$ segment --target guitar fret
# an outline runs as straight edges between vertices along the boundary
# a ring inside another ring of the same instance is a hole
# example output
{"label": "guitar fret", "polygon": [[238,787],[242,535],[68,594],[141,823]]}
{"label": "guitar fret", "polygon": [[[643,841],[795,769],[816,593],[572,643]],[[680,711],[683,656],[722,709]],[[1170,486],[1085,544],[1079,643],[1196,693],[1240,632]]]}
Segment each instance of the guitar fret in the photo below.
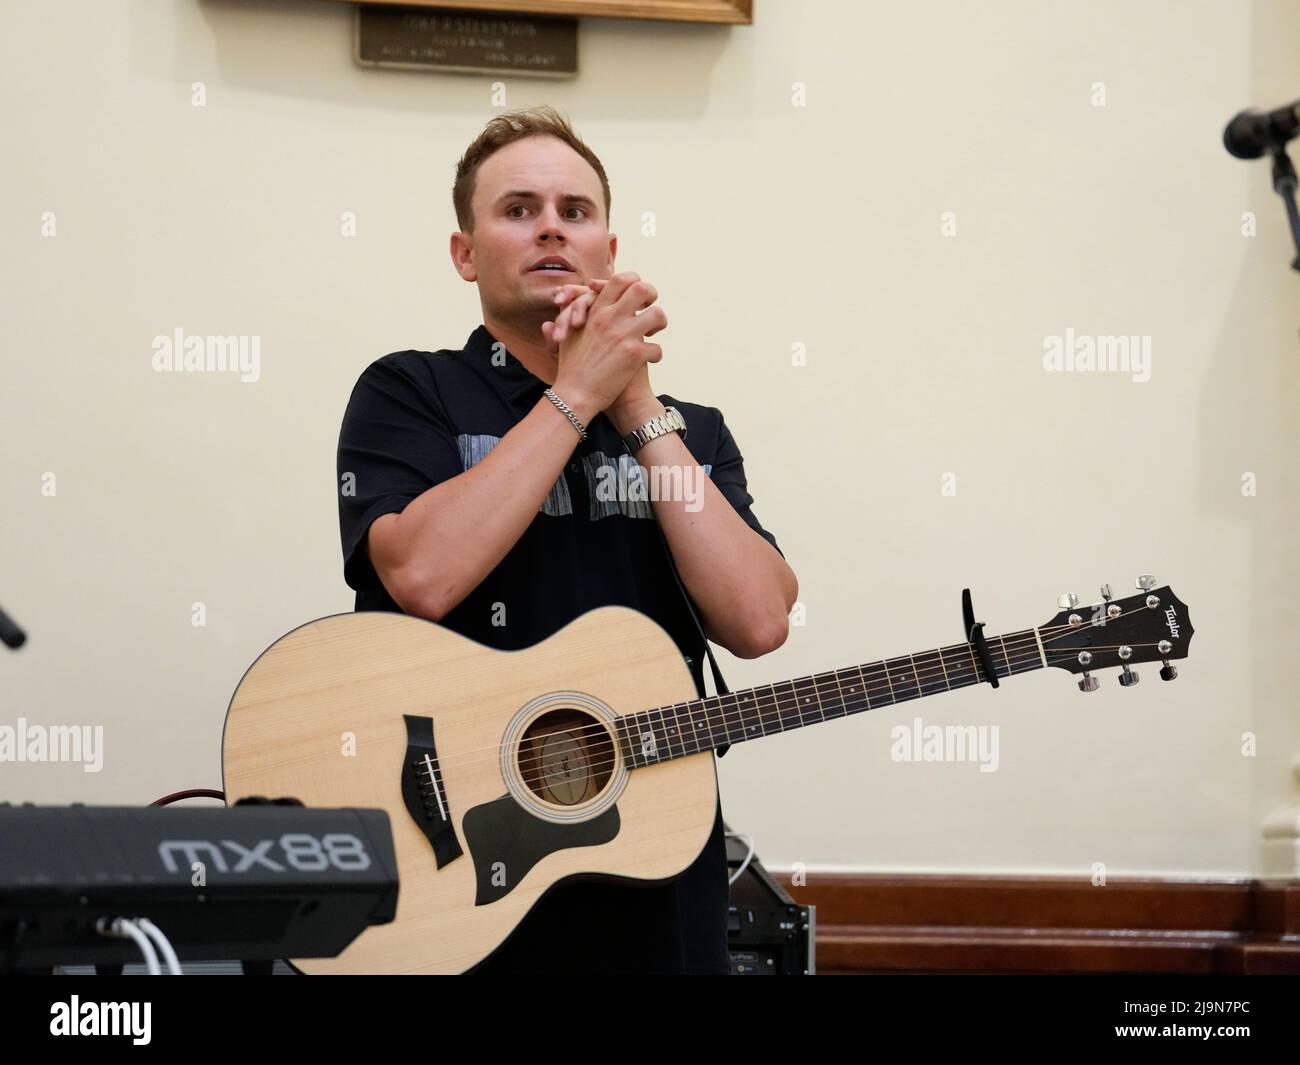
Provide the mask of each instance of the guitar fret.
{"label": "guitar fret", "polygon": [[[937,652],[927,652],[913,658],[916,669],[922,695],[928,695],[950,690],[946,675],[939,656]],[[920,660],[919,664],[915,661],[918,656]]]}
{"label": "guitar fret", "polygon": [[668,741],[667,724],[664,715],[667,707],[659,707],[650,712],[649,719],[649,729],[653,737],[653,752],[649,759],[653,763],[668,759],[670,749]]}
{"label": "guitar fret", "polygon": [[845,706],[845,715],[856,713],[862,710],[867,710],[871,709],[869,695],[865,683],[861,665],[843,671],[850,682],[848,688],[844,689],[846,697]]}
{"label": "guitar fret", "polygon": [[[813,720],[817,722],[823,722],[840,715],[833,712],[840,703],[839,691],[834,671],[828,673],[815,674],[816,706],[815,710],[816,716]],[[828,714],[828,707],[832,712]]]}
{"label": "guitar fret", "polygon": [[766,686],[771,694],[769,703],[758,716],[760,731],[759,735],[775,734],[780,731],[777,727],[777,717],[779,710],[781,696],[777,689],[776,683],[772,683]]}
{"label": "guitar fret", "polygon": [[[973,669],[968,668],[965,656],[965,652],[969,651],[969,645],[962,644],[954,652],[954,661],[951,665],[953,670],[950,675],[956,677],[963,685],[977,682],[977,675]],[[949,649],[945,649],[945,656]]]}
{"label": "guitar fret", "polygon": [[[806,724],[812,724],[840,716],[834,712],[839,699],[840,685],[835,682],[835,672],[832,671],[827,680],[827,674],[813,674],[813,701],[804,703],[807,708]],[[831,684],[835,684],[835,690],[831,690]]]}
{"label": "guitar fret", "polygon": [[918,669],[914,656],[909,653],[908,658],[911,668],[911,682],[915,690],[914,697],[918,698],[925,694],[922,675]]}
{"label": "guitar fret", "polygon": [[812,724],[824,720],[824,707],[822,691],[822,680],[820,674],[813,674],[808,677],[808,682],[802,692],[798,709],[800,726]]}
{"label": "guitar fret", "polygon": [[693,710],[693,700],[678,704],[675,712],[678,723],[678,731],[682,748],[685,754],[699,753],[696,742],[695,725]]}
{"label": "guitar fret", "polygon": [[833,670],[819,676],[818,689],[823,698],[819,707],[819,721],[829,721],[845,716],[846,712],[845,706],[846,702],[845,695],[841,682],[839,670]]}
{"label": "guitar fret", "polygon": [[864,668],[864,683],[866,684],[869,696],[874,696],[876,705],[884,704],[891,705],[894,701],[887,674],[882,668],[882,663],[876,662]]}
{"label": "guitar fret", "polygon": [[[849,715],[986,681],[988,677],[970,641],[930,650],[771,683],[736,692],[697,699],[622,715],[614,729],[627,767],[636,768]],[[1012,648],[1005,635],[989,638],[989,649],[995,677],[1045,667],[1044,655],[1021,655],[1022,665],[1017,668],[1012,647],[1026,646],[1025,638],[1035,630],[1011,634]]]}
{"label": "guitar fret", "polygon": [[752,697],[748,692],[734,694],[733,705],[727,716],[727,726],[729,735],[733,738],[733,742],[739,742],[745,740],[745,715],[748,710],[749,701]]}
{"label": "guitar fret", "polygon": [[742,695],[741,705],[742,709],[741,717],[742,740],[758,738],[762,736],[761,718],[765,697],[757,687],[749,690],[748,698]]}
{"label": "guitar fret", "polygon": [[666,716],[668,707],[659,707],[652,716],[652,727],[655,731],[656,741],[656,761],[669,759],[673,757],[670,739],[668,722]]}
{"label": "guitar fret", "polygon": [[714,706],[719,712],[714,722],[714,736],[720,728],[724,738],[723,742],[729,744],[735,741],[731,729],[730,719],[733,715],[737,700],[734,692],[718,696],[713,700]]}
{"label": "guitar fret", "polygon": [[809,722],[809,714],[812,709],[811,704],[816,698],[816,684],[811,676],[799,678],[792,685],[792,702],[783,713],[783,721],[787,728],[798,728]]}
{"label": "guitar fret", "polygon": [[765,735],[777,734],[783,730],[780,717],[780,707],[789,696],[782,690],[782,686],[788,687],[788,682],[774,682],[768,685],[769,689],[772,693],[772,702],[767,711],[763,714],[761,722]]}
{"label": "guitar fret", "polygon": [[935,681],[930,664],[926,662],[924,654],[920,655],[920,663],[915,655],[909,654],[909,660],[912,666],[912,677],[916,687],[918,697],[922,697],[938,690],[935,686]]}
{"label": "guitar fret", "polygon": [[940,667],[942,671],[945,685],[948,690],[951,690],[951,682],[944,661],[944,657],[942,649],[940,649],[937,654]]}
{"label": "guitar fret", "polygon": [[640,715],[637,743],[637,747],[639,764],[643,766],[653,764],[657,759],[658,738],[654,730],[654,711],[648,711]]}
{"label": "guitar fret", "polygon": [[797,706],[798,698],[791,681],[782,681],[773,685],[773,689],[776,694],[776,700],[771,714],[767,716],[764,723],[769,732],[784,732],[787,727],[784,715],[786,708],[792,706]]}
{"label": "guitar fret", "polygon": [[896,703],[897,699],[895,695],[892,680],[889,675],[888,660],[882,660],[883,671],[885,679],[888,686],[889,694],[890,703]]}
{"label": "guitar fret", "polygon": [[[839,671],[832,671],[832,677],[835,683],[840,713],[831,715],[832,718],[842,716],[845,714],[846,700],[845,695],[841,684]],[[827,720],[826,714],[823,714],[823,720]],[[833,705],[832,709],[836,709]]]}
{"label": "guitar fret", "polygon": [[624,715],[620,720],[620,726],[623,734],[624,746],[623,750],[625,761],[629,768],[638,768],[640,764],[638,756],[639,752],[639,744],[638,740],[639,732],[638,720],[643,715],[639,713]]}
{"label": "guitar fret", "polygon": [[[886,668],[889,669],[891,663],[899,663],[894,667],[891,679],[893,691],[896,697],[896,701],[905,701],[920,697],[921,693],[915,673],[915,664],[910,664],[908,668],[903,668],[902,659],[894,659],[886,661]],[[911,655],[907,659],[911,663]]]}
{"label": "guitar fret", "polygon": [[703,701],[696,701],[688,704],[691,721],[691,737],[695,754],[709,749],[715,746],[712,737],[712,731],[707,710],[704,705]]}
{"label": "guitar fret", "polygon": [[678,714],[677,707],[681,706],[681,702],[676,702],[664,709],[664,718],[668,735],[668,758],[679,758],[686,753],[685,735],[681,727],[681,719]]}
{"label": "guitar fret", "polygon": [[635,760],[630,735],[634,723],[635,715],[623,715],[615,720],[614,729],[619,751],[625,765],[629,768],[635,768]]}

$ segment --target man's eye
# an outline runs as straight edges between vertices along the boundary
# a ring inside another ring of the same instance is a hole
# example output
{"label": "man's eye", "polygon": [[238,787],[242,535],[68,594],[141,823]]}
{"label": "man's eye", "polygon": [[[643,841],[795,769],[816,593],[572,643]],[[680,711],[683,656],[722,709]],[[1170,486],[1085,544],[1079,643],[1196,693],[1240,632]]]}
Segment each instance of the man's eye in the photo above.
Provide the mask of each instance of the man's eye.
{"label": "man's eye", "polygon": [[[519,209],[526,209],[524,204],[515,204],[507,209],[507,217],[520,217],[512,213]],[[567,210],[579,212],[583,216],[587,215],[584,207],[573,205]]]}

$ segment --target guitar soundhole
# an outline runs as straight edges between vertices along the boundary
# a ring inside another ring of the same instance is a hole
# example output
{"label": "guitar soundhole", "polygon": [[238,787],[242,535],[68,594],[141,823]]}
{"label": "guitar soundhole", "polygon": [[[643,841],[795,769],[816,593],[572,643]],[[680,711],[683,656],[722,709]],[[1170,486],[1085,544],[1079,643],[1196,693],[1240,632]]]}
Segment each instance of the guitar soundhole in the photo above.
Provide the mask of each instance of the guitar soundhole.
{"label": "guitar soundhole", "polygon": [[565,806],[579,805],[597,796],[611,777],[614,766],[614,751],[612,739],[602,722],[590,715],[573,709],[556,709],[543,714],[527,728],[521,739],[519,755],[519,771],[526,786],[543,801]]}

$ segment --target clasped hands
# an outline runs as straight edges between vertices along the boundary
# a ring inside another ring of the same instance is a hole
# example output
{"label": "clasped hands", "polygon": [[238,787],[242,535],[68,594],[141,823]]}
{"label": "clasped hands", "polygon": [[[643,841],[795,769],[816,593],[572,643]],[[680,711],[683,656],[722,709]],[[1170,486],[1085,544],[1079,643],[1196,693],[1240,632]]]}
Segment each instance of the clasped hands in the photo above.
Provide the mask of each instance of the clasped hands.
{"label": "clasped hands", "polygon": [[[555,305],[560,309],[554,321],[542,323],[542,330],[551,352],[563,369],[561,345],[589,323],[592,314],[603,307],[612,315],[629,315],[635,320],[640,312],[650,307],[657,298],[657,290],[634,273],[628,272],[609,278],[592,278],[584,284],[564,284],[554,295]],[[657,344],[648,344],[644,339],[666,327],[667,320],[662,308],[656,308],[654,313],[647,316],[647,326],[638,326],[634,320],[629,327],[611,328],[611,345],[619,345],[619,333],[626,351],[638,350],[641,360],[622,389],[602,409],[621,432],[627,433],[664,410],[651,388],[648,373],[648,362],[659,362],[663,351]],[[612,284],[615,289],[600,302],[601,292]],[[607,362],[601,369],[608,375]]]}

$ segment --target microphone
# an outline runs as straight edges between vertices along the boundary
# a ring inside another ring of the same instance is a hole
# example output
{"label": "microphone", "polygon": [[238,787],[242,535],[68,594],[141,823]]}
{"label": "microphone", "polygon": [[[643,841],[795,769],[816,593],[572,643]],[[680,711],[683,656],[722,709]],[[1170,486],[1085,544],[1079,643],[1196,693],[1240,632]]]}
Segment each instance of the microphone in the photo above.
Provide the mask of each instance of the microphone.
{"label": "microphone", "polygon": [[17,650],[26,642],[26,634],[0,609],[0,641],[12,649]]}
{"label": "microphone", "polygon": [[1223,143],[1229,153],[1240,159],[1252,159],[1260,157],[1270,150],[1280,149],[1282,145],[1300,134],[1300,100],[1292,104],[1267,113],[1251,110],[1243,110],[1231,120],[1224,131]]}

